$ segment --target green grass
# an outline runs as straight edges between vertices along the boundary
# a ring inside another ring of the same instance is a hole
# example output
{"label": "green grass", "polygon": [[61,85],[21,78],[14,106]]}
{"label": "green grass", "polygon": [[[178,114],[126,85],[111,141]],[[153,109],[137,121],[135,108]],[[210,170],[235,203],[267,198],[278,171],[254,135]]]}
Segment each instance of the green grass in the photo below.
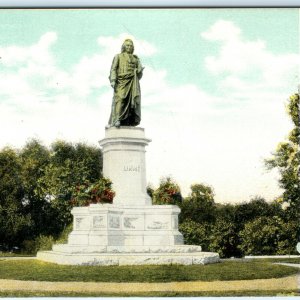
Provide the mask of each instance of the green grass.
{"label": "green grass", "polygon": [[268,261],[257,260],[243,261],[224,261],[220,263],[207,265],[195,265],[185,266],[181,265],[159,266],[69,266],[43,262],[38,260],[0,260],[0,279],[7,279],[29,280],[44,281],[62,281],[107,282],[160,282],[183,281],[192,281],[199,280],[203,281],[226,280],[243,280],[275,278],[283,277],[298,273],[299,269],[287,266],[275,265]]}
{"label": "green grass", "polygon": [[24,254],[19,254],[7,252],[0,252],[0,258],[3,257],[34,257],[34,255]]}
{"label": "green grass", "polygon": [[0,297],[134,297],[194,297],[217,296],[230,296],[234,297],[243,296],[299,296],[300,294],[297,290],[289,292],[283,292],[279,290],[263,291],[258,291],[241,290],[237,291],[228,291],[204,292],[165,292],[125,293],[93,293],[89,292],[85,293],[65,292],[57,292],[23,291],[10,291],[0,292]]}
{"label": "green grass", "polygon": [[278,259],[273,259],[270,261],[279,262],[292,263],[296,264],[300,264],[300,258],[282,258]]}

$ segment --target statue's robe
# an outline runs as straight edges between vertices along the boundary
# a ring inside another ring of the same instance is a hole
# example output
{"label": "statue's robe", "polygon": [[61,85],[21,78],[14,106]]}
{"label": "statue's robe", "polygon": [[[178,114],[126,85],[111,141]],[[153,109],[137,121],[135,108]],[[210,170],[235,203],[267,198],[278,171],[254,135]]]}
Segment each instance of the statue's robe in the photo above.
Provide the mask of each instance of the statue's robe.
{"label": "statue's robe", "polygon": [[141,118],[141,98],[139,80],[142,76],[142,71],[143,69],[140,63],[139,58],[135,55],[124,52],[115,56],[112,63],[109,79],[111,83],[115,81],[114,94],[111,113],[109,121],[109,126],[115,126],[116,122],[119,121],[121,126],[135,126],[139,125]]}

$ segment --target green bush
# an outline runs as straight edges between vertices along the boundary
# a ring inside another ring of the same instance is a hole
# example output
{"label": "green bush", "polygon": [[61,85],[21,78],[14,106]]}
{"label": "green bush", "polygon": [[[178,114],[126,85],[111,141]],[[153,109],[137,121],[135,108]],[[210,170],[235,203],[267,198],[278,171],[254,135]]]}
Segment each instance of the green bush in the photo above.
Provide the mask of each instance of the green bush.
{"label": "green bush", "polygon": [[214,200],[214,194],[213,190],[210,186],[203,184],[192,184],[191,187],[191,192],[189,196],[185,198],[181,205],[181,213],[179,216],[181,222],[187,219],[190,219],[200,224],[204,222],[212,224],[215,220],[216,210],[216,206]]}
{"label": "green bush", "polygon": [[23,251],[26,254],[35,254],[39,251],[46,250],[51,250],[54,243],[54,240],[52,236],[49,236],[39,235],[36,239],[32,240],[25,240],[22,245]]}
{"label": "green bush", "polygon": [[67,226],[66,227],[62,232],[58,238],[55,242],[55,244],[62,244],[67,243],[68,239],[68,235],[70,234],[73,229],[73,225],[72,223]]}
{"label": "green bush", "polygon": [[91,184],[87,179],[83,184],[79,184],[74,188],[73,195],[71,202],[72,206],[88,206],[89,204],[104,203],[112,203],[115,193],[112,189],[112,183],[110,179],[102,177],[96,182]]}
{"label": "green bush", "polygon": [[183,235],[185,244],[196,245],[200,245],[204,251],[208,251],[209,239],[209,235],[210,227],[208,224],[204,223],[200,224],[194,221],[188,219],[179,225],[179,230]]}
{"label": "green bush", "polygon": [[247,255],[263,255],[286,254],[292,254],[296,253],[295,247],[297,242],[297,234],[299,231],[297,222],[285,222],[279,217],[276,216],[272,218],[270,217],[261,217],[246,224],[244,230],[241,231],[240,234],[242,242],[239,248]]}
{"label": "green bush", "polygon": [[156,205],[164,205],[169,204],[176,205],[180,205],[182,201],[182,197],[181,193],[180,188],[176,182],[169,177],[161,178],[159,187],[153,192],[153,204]]}
{"label": "green bush", "polygon": [[242,256],[240,249],[238,247],[240,241],[238,235],[235,224],[225,219],[218,219],[212,227],[212,231],[210,237],[209,250],[215,252],[219,253],[221,258],[228,257],[238,257]]}

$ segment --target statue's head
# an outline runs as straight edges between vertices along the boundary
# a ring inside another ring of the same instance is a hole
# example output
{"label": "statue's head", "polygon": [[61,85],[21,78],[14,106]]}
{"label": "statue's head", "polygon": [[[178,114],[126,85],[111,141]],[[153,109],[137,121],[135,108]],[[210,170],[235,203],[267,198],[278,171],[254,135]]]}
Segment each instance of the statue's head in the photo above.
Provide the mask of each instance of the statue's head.
{"label": "statue's head", "polygon": [[121,50],[122,54],[124,52],[131,53],[131,55],[134,51],[134,45],[132,40],[131,39],[127,39],[123,42]]}

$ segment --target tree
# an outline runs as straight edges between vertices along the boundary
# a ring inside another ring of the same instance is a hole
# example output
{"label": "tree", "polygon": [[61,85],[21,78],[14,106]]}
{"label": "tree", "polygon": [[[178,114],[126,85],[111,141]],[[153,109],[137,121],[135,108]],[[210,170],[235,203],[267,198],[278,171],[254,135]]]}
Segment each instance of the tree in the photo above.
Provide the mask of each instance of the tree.
{"label": "tree", "polygon": [[24,188],[21,176],[21,162],[16,151],[10,148],[4,148],[0,153],[0,247],[6,250],[10,250],[14,246],[19,246],[21,242],[24,231],[27,228],[31,225],[30,215],[25,212],[23,203],[24,193]]}
{"label": "tree", "polygon": [[182,222],[187,219],[190,219],[198,223],[206,222],[209,223],[213,223],[215,219],[216,207],[214,200],[214,193],[212,187],[202,184],[193,184],[191,187],[191,192],[189,196],[185,198],[181,205],[181,209],[180,220]]}
{"label": "tree", "polygon": [[295,245],[296,241],[298,224],[295,222],[286,223],[279,217],[276,216],[272,218],[268,217],[260,217],[247,223],[244,229],[240,232],[240,236],[242,241],[241,245],[239,247],[245,255],[263,255],[286,254],[291,254],[295,253]]}
{"label": "tree", "polygon": [[28,141],[20,152],[19,156],[22,167],[21,166],[20,174],[24,189],[24,196],[23,201],[26,212],[31,215],[32,224],[25,234],[27,239],[31,239],[41,234],[50,234],[52,231],[53,216],[51,213],[51,209],[49,201],[47,201],[47,193],[41,179],[45,176],[45,172],[50,160],[50,151],[38,140],[33,139]]}
{"label": "tree", "polygon": [[241,252],[238,247],[240,240],[238,232],[235,223],[224,218],[221,218],[216,220],[216,221],[212,227],[209,244],[209,250],[211,251],[218,252],[221,258],[228,257],[241,257]]}
{"label": "tree", "polygon": [[0,151],[0,240],[3,247],[8,248],[14,246],[20,246],[24,240],[30,241],[36,239],[41,239],[45,236],[52,236],[57,237],[60,233],[72,220],[71,212],[72,204],[71,200],[76,186],[87,182],[90,184],[97,183],[101,176],[102,168],[102,154],[100,149],[80,143],[75,145],[62,141],[54,142],[49,150],[39,140],[30,140],[19,152],[9,148],[5,148]]}
{"label": "tree", "polygon": [[194,245],[198,245],[202,246],[202,250],[204,251],[208,251],[210,238],[209,240],[211,227],[210,224],[206,223],[202,223],[200,224],[196,222],[189,219],[185,219],[182,223],[179,224],[179,230],[183,235],[185,244]]}
{"label": "tree", "polygon": [[53,228],[53,234],[58,234],[72,221],[71,208],[73,207],[71,200],[75,189],[78,185],[95,183],[102,175],[102,153],[100,149],[80,143],[74,145],[64,141],[58,141],[53,143],[50,150],[50,160],[45,169],[45,175],[39,179],[40,186],[44,189],[44,193],[48,195],[51,199],[50,203],[55,219],[55,228]]}
{"label": "tree", "polygon": [[266,160],[266,165],[269,169],[276,168],[279,170],[280,176],[279,184],[284,191],[281,200],[282,200],[282,204],[287,206],[287,216],[293,220],[299,220],[300,216],[300,168],[299,164],[300,160],[300,152],[299,148],[300,140],[300,130],[299,101],[299,94],[296,93],[289,98],[289,102],[287,106],[287,111],[293,123],[294,127],[288,136],[287,141],[280,143],[270,159]]}
{"label": "tree", "polygon": [[280,213],[281,209],[279,205],[275,203],[270,203],[266,202],[264,198],[256,196],[256,197],[247,202],[239,204],[236,204],[234,210],[235,210],[234,215],[234,222],[237,226],[237,230],[239,231],[243,229],[245,224],[250,221],[256,219],[256,218],[265,216],[268,217],[274,217],[272,216],[277,215]]}

